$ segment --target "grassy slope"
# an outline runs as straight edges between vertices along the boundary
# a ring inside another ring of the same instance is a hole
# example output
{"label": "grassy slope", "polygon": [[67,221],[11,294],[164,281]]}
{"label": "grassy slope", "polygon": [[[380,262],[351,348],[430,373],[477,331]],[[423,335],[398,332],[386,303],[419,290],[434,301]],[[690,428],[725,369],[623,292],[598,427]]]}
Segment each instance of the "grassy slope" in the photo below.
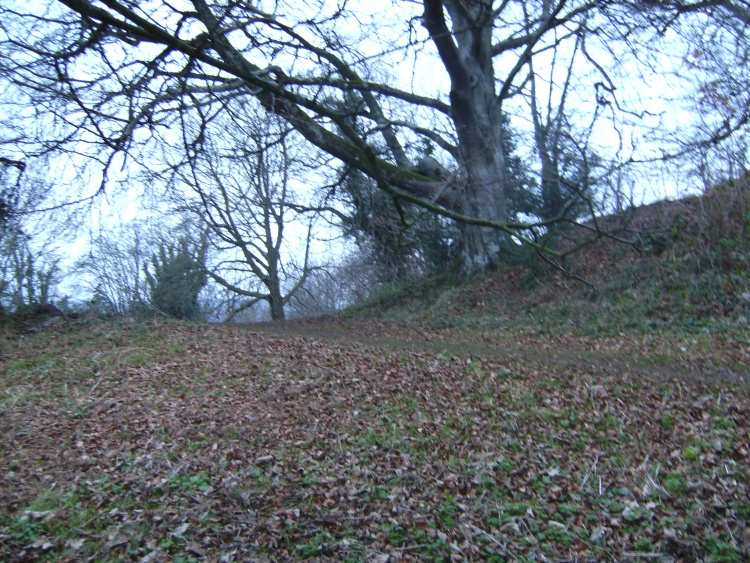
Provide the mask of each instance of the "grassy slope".
{"label": "grassy slope", "polygon": [[[503,265],[493,272],[466,282],[445,276],[387,289],[369,303],[352,311],[353,316],[397,320],[435,328],[462,327],[546,333],[606,334],[663,332],[694,333],[723,331],[742,332],[750,326],[750,179],[742,183],[723,186],[702,197],[693,197],[674,202],[661,202],[640,208],[625,216],[607,218],[601,223],[605,229],[616,232],[618,237],[637,242],[633,247],[604,238],[568,258],[565,264],[568,269],[594,286],[595,290],[550,268],[537,259],[528,260],[527,265]],[[582,232],[573,232],[559,244],[564,249],[581,240]]]}
{"label": "grassy slope", "polygon": [[0,378],[0,559],[183,560],[319,558],[333,560],[485,558],[499,560],[592,558],[612,561],[647,553],[687,560],[741,561],[749,544],[750,395],[746,384],[701,375],[746,370],[750,362],[723,335],[610,338],[518,335],[515,339],[492,332],[431,331],[369,321],[325,322],[249,328],[171,324],[74,324],[30,336],[6,336]]}

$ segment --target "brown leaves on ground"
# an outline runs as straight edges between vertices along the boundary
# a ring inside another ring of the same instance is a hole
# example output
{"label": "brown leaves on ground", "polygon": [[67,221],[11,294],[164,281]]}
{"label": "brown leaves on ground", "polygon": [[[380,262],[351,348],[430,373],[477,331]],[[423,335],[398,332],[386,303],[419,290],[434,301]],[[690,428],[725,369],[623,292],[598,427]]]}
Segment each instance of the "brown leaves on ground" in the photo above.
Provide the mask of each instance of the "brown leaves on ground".
{"label": "brown leaves on ground", "polygon": [[85,325],[5,341],[0,380],[0,555],[4,559],[184,561],[312,558],[332,560],[621,560],[628,559],[741,561],[750,554],[748,484],[750,397],[743,379],[721,377],[722,370],[742,375],[748,350],[741,340],[619,339],[436,333],[381,324],[292,324],[285,332],[329,332],[325,338],[271,333],[271,328],[163,324]]}

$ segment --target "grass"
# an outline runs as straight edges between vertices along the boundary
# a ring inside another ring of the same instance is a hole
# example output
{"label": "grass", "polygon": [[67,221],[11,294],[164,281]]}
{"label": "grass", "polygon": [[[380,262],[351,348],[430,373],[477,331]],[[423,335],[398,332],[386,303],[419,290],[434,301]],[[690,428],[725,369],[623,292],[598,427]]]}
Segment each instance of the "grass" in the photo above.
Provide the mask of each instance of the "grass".
{"label": "grass", "polygon": [[212,490],[210,478],[204,470],[195,474],[189,475],[176,475],[170,482],[170,486],[177,491],[183,493],[206,492]]}
{"label": "grass", "polygon": [[[393,345],[402,332],[382,333],[387,346],[379,347],[379,324],[367,325],[368,346],[356,340],[314,340],[227,327],[174,324],[86,327],[35,335],[7,352],[0,373],[3,437],[0,443],[0,558],[124,560],[150,556],[185,561],[212,559],[232,552],[243,558],[365,560],[384,554],[422,559],[517,560],[584,555],[599,560],[621,560],[626,552],[669,553],[668,529],[705,560],[739,561],[746,555],[740,539],[748,519],[748,458],[742,449],[750,406],[748,389],[740,384],[663,376],[663,363],[645,361],[675,347],[669,339],[546,338],[486,339],[477,334],[421,333],[423,347]],[[682,338],[675,356],[688,367],[698,354],[731,354],[728,347]],[[649,370],[624,361],[638,350]],[[475,342],[469,358],[460,351],[464,338]],[[608,529],[602,540],[592,541],[598,528]],[[594,347],[596,353],[577,355],[576,351]],[[17,398],[21,387],[34,398]]]}
{"label": "grass", "polygon": [[[533,331],[541,335],[571,333],[580,336],[617,336],[622,333],[644,335],[654,333],[676,336],[726,335],[747,341],[750,304],[743,296],[750,293],[750,204],[745,186],[712,192],[703,198],[694,198],[675,203],[661,202],[636,211],[634,217],[639,244],[631,246],[604,239],[571,257],[565,265],[589,284],[582,284],[534,260],[502,262],[495,271],[467,280],[449,274],[385,286],[366,303],[347,312],[352,317],[365,316],[400,322],[411,322],[436,329],[487,330],[512,333]],[[669,363],[670,356],[650,359]]]}

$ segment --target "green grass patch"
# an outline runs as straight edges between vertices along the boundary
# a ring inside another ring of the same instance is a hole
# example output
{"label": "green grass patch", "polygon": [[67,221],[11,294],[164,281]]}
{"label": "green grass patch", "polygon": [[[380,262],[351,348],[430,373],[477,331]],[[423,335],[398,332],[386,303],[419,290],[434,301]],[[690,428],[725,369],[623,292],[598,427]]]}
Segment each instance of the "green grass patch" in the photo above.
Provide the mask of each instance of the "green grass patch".
{"label": "green grass patch", "polygon": [[211,480],[207,472],[202,471],[197,473],[188,475],[177,475],[170,480],[170,487],[175,490],[181,493],[207,492],[212,489]]}

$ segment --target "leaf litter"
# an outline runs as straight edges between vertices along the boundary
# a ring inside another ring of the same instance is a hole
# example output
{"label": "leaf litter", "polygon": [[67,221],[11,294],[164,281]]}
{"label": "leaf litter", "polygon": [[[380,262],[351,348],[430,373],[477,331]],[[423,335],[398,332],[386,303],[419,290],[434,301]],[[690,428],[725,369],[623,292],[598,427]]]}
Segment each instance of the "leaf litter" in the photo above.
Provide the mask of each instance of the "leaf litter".
{"label": "leaf litter", "polygon": [[[633,560],[682,561],[743,561],[750,555],[750,504],[748,492],[750,398],[746,383],[655,374],[582,356],[579,363],[555,363],[555,349],[564,350],[563,340],[517,338],[513,355],[473,355],[431,348],[384,346],[383,341],[402,339],[403,332],[391,326],[359,326],[359,334],[380,335],[367,344],[358,339],[279,335],[244,327],[156,323],[143,325],[82,325],[5,342],[0,388],[0,557],[8,561],[35,560],[243,561],[293,559],[391,561],[436,560],[546,561]],[[598,346],[653,356],[654,343],[623,337],[623,342],[603,341]],[[406,340],[444,344],[460,340],[460,334],[415,332]],[[683,361],[690,362],[692,348],[686,348]]]}

